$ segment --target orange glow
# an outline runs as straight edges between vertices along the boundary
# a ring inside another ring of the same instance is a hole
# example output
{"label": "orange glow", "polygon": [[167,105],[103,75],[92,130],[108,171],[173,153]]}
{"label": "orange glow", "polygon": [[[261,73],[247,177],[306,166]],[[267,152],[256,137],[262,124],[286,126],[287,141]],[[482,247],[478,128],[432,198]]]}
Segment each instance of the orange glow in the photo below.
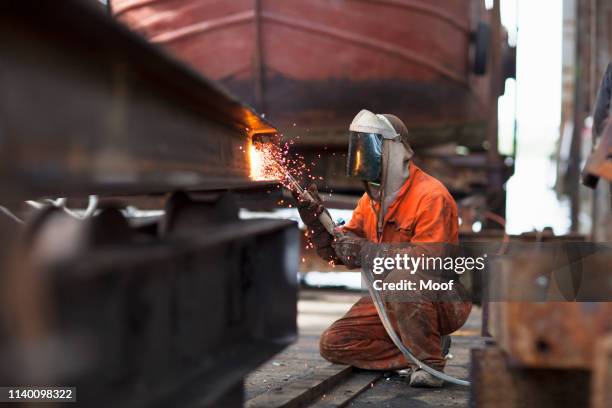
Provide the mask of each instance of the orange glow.
{"label": "orange glow", "polygon": [[251,143],[249,147],[250,174],[250,178],[253,180],[265,180],[265,175],[263,171],[263,160],[264,162],[263,152]]}

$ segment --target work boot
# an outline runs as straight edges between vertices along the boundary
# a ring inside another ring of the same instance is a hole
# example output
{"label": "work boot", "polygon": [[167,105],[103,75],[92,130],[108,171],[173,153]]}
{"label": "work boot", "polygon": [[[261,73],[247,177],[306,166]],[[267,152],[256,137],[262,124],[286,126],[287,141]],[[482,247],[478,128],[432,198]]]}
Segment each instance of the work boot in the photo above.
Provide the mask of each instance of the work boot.
{"label": "work boot", "polygon": [[421,388],[440,388],[443,384],[443,380],[439,379],[435,377],[423,370],[419,369],[413,371],[410,377],[409,385],[412,387]]}
{"label": "work boot", "polygon": [[449,355],[449,353],[451,345],[451,338],[449,335],[445,335],[440,337],[441,346],[442,350],[442,356],[446,359]]}

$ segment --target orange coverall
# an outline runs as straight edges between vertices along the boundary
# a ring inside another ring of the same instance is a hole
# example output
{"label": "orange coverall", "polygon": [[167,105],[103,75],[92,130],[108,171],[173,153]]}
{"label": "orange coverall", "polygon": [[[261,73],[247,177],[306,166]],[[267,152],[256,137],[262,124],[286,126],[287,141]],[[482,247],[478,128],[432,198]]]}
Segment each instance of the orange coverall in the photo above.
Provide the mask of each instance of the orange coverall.
{"label": "orange coverall", "polygon": [[[458,223],[457,208],[453,198],[442,184],[410,162],[409,176],[385,215],[381,240],[377,239],[376,227],[377,221],[369,196],[365,194],[360,199],[350,222],[344,229],[373,242],[448,243],[454,244],[458,242]],[[342,317],[325,330],[320,339],[320,354],[331,362],[351,365],[362,369],[383,370],[394,370],[408,368],[410,364],[388,336],[378,316],[372,300],[368,296],[361,299]],[[440,336],[449,334],[460,328],[466,321],[471,309],[471,302],[388,302],[389,316],[401,338],[419,360],[439,370],[443,369],[445,361],[442,355]]]}

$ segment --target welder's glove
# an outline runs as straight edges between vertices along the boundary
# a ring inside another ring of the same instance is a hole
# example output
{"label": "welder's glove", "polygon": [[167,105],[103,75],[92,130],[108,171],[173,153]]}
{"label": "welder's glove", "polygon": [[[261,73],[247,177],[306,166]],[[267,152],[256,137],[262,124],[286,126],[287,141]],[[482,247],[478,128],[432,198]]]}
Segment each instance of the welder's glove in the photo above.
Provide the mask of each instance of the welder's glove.
{"label": "welder's glove", "polygon": [[318,189],[313,182],[307,189],[310,194],[313,198],[314,202],[305,199],[296,192],[292,191],[293,196],[297,202],[297,208],[301,218],[305,225],[310,228],[324,228],[319,219],[319,217],[324,210],[322,203],[322,200],[318,193]]}
{"label": "welder's glove", "polygon": [[345,266],[350,269],[361,267],[361,263],[362,251],[369,242],[365,239],[352,234],[346,234],[333,241],[332,246],[336,255]]}
{"label": "welder's glove", "polygon": [[309,200],[305,200],[295,192],[291,192],[297,202],[297,208],[301,218],[307,229],[307,234],[317,253],[321,258],[327,261],[332,261],[339,262],[332,247],[333,237],[325,228],[319,220],[319,216],[323,213],[324,209],[321,198],[318,193],[316,185],[313,182],[308,189],[308,191],[315,201],[311,203]]}

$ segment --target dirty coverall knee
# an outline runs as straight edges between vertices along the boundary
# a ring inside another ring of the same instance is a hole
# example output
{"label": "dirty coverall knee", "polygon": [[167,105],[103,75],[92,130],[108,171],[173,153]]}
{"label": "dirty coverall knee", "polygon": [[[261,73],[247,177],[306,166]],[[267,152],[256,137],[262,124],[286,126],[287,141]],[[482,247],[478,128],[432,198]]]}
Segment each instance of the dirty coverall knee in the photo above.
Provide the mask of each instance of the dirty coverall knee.
{"label": "dirty coverall knee", "polygon": [[[350,365],[361,369],[380,370],[395,370],[407,368],[412,365],[395,345],[388,336],[372,301],[368,296],[357,301],[344,316],[331,325],[320,337],[320,354],[330,362]],[[443,370],[445,362],[440,343],[440,336],[449,334],[460,328],[466,321],[471,309],[471,302],[390,302],[388,306],[389,317],[403,342],[419,360],[435,369]]]}

